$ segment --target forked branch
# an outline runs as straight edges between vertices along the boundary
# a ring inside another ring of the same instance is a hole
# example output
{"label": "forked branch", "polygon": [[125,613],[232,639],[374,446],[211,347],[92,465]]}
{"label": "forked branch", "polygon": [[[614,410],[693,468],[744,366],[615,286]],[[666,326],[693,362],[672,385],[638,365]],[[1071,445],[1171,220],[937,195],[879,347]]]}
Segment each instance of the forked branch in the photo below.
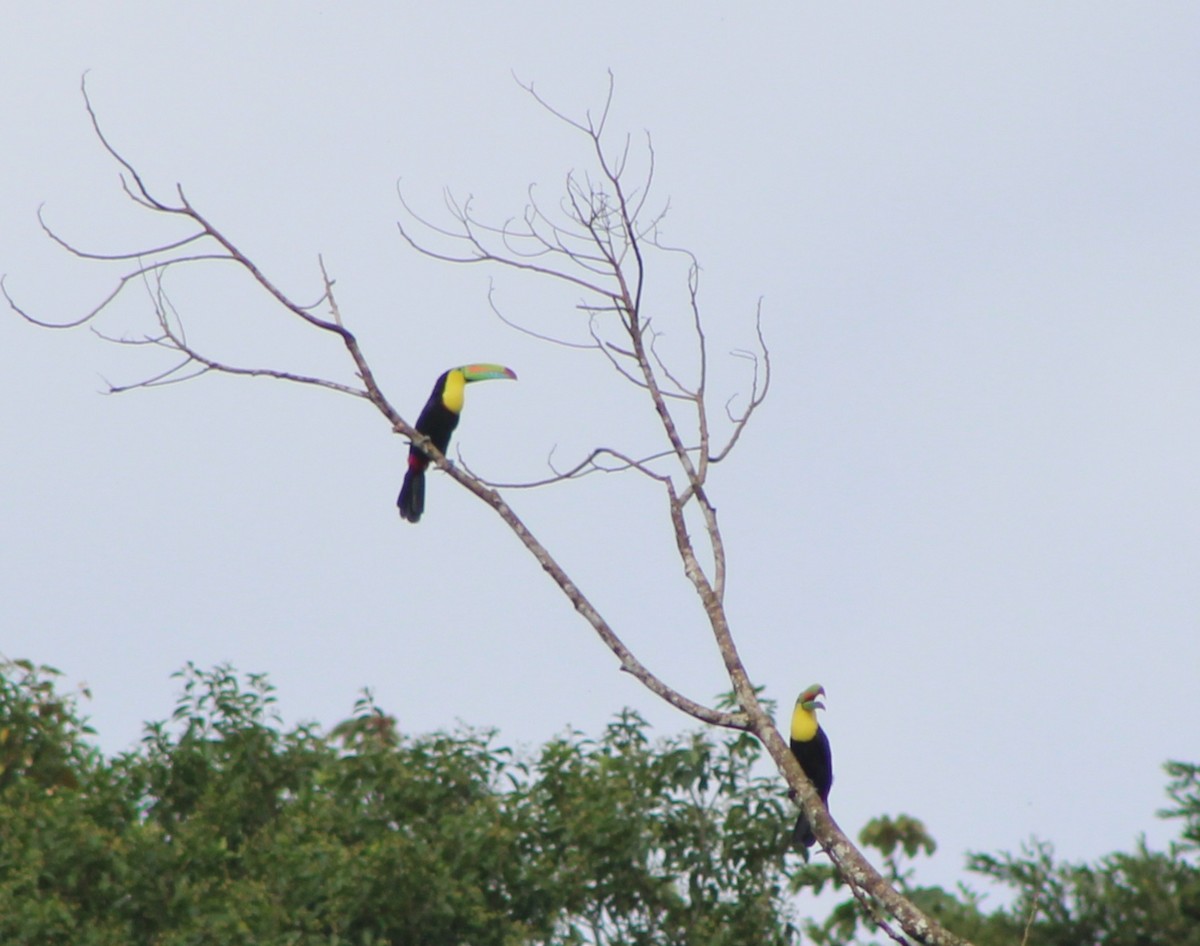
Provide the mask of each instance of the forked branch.
{"label": "forked branch", "polygon": [[[599,446],[571,468],[526,485],[543,485],[610,469],[600,466],[601,457],[620,457],[619,469],[645,473],[664,490],[672,532],[683,569],[702,603],[742,712],[803,804],[819,840],[857,896],[893,918],[908,935],[930,945],[963,943],[899,894],[837,827],[760,703],[734,641],[724,607],[726,553],[716,510],[708,495],[709,468],[729,456],[770,388],[770,355],[763,336],[761,300],[755,314],[756,351],[734,353],[752,362],[749,394],[740,410],[733,409],[734,397],[723,404],[730,431],[722,444],[714,449],[708,402],[708,349],[699,303],[699,267],[690,253],[686,291],[696,355],[695,381],[686,380],[659,356],[649,318],[643,307],[647,252],[677,253],[655,240],[661,213],[645,224],[638,219],[648,200],[653,166],[653,150],[642,186],[629,190],[624,183],[631,164],[629,140],[612,159],[602,140],[612,101],[611,75],[609,95],[598,119],[576,120],[551,105],[529,85],[523,86],[546,110],[587,138],[598,170],[598,177],[569,175],[559,216],[551,217],[532,196],[524,212],[499,225],[475,218],[469,201],[449,201],[451,225],[429,225],[402,199],[402,206],[429,238],[450,242],[444,250],[420,240],[412,228],[399,224],[406,241],[421,253],[450,263],[480,263],[547,276],[580,289],[585,295],[576,308],[587,315],[586,329],[596,349],[622,378],[645,391],[664,437],[664,447],[634,461],[634,451]],[[707,556],[700,555],[686,521],[687,506],[696,505],[703,523]],[[691,405],[690,423],[671,411],[674,403]],[[661,462],[670,459],[676,464],[673,476],[661,473]],[[895,938],[900,938],[881,915],[880,926]]]}

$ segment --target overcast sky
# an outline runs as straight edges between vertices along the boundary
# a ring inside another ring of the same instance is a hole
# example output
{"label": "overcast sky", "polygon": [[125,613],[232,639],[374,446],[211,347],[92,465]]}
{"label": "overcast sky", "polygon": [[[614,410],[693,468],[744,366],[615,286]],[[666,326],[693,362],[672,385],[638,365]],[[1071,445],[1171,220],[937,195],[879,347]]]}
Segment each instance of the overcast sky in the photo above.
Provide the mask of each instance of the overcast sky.
{"label": "overcast sky", "polygon": [[[746,364],[724,353],[751,346],[759,298],[775,371],[770,398],[711,488],[730,547],[729,611],[750,673],[782,707],[814,680],[826,685],[837,774],[831,810],[849,833],[880,812],[919,815],[942,845],[922,880],[954,881],[966,850],[1012,849],[1035,833],[1077,859],[1172,835],[1157,819],[1166,758],[1196,759],[1200,678],[1200,8],[1188,3],[754,5],[635,4],[408,5],[209,2],[205,4],[20,5],[6,12],[0,74],[0,270],[20,302],[50,321],[76,318],[110,291],[121,269],[69,258],[41,234],[34,212],[91,251],[126,252],[180,237],[181,228],[130,205],[90,128],[78,88],[82,72],[106,133],[164,196],[175,186],[302,302],[320,296],[318,252],[336,279],[341,307],[392,400],[412,421],[442,369],[476,359],[510,364],[521,381],[472,387],[456,443],[475,470],[502,480],[530,479],[598,444],[644,449],[653,417],[596,357],[539,343],[502,325],[487,298],[530,326],[579,337],[578,295],[525,277],[422,260],[398,236],[397,180],[412,204],[437,219],[447,187],[497,222],[521,212],[530,183],[553,205],[567,171],[591,169],[587,142],[536,107],[513,73],[572,115],[601,108],[613,70],[612,147],[632,134],[632,167],[643,169],[647,132],[657,155],[653,203],[671,203],[663,237],[696,253],[703,266],[701,303],[712,340],[714,409],[746,388]],[[39,329],[0,317],[0,653],[55,664],[94,693],[86,708],[109,752],[133,745],[145,720],[169,716],[184,662],[269,672],[288,720],[340,721],[366,685],[409,732],[467,723],[501,728],[502,741],[532,746],[570,725],[595,733],[621,706],[634,706],[667,733],[693,724],[639,689],[491,512],[441,475],[430,476],[427,517],[414,528],[393,507],[407,448],[365,401],[266,381],[219,378],[108,397],[99,392],[164,368],[151,352],[113,347],[88,332]],[[508,498],[652,670],[698,700],[727,689],[717,655],[673,552],[662,500],[636,477],[607,477]],[[214,266],[171,275],[167,287],[196,345],[234,362],[353,377],[334,340],[292,325],[245,279]],[[667,351],[687,369],[680,270],[670,259],[650,259],[651,298]],[[146,295],[135,287],[97,326],[111,334],[148,332]]]}

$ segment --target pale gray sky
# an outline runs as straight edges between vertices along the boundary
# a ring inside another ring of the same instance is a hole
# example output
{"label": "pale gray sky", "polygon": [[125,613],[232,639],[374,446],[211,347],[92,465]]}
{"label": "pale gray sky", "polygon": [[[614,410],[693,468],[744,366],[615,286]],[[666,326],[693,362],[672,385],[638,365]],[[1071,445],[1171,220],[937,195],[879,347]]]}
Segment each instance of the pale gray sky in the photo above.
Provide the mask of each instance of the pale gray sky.
{"label": "pale gray sky", "polygon": [[[1197,759],[1195,696],[1200,689],[1200,58],[1200,9],[1188,3],[761,5],[747,12],[716,4],[425,6],[214,2],[195,7],[140,3],[7,10],[1,63],[0,267],[12,292],[48,319],[75,317],[110,289],[115,271],[68,258],[39,233],[35,211],[90,249],[124,252],[181,234],[123,201],[114,167],[92,136],[77,87],[83,70],[108,135],[160,190],[181,181],[193,201],[299,299],[318,297],[318,252],[337,278],[341,305],[393,401],[414,418],[440,370],[473,359],[513,365],[520,383],[473,388],[456,443],[477,470],[504,480],[542,476],[552,446],[564,460],[597,443],[646,443],[634,401],[592,358],[539,344],[502,326],[487,309],[488,275],[505,310],[543,328],[573,325],[575,296],[525,279],[427,262],[399,240],[396,179],[416,205],[436,215],[446,185],[498,220],[520,211],[528,183],[553,196],[568,169],[588,167],[586,144],[540,111],[511,79],[513,71],[570,112],[599,108],[614,70],[613,132],[653,135],[666,238],[699,254],[719,405],[745,379],[744,365],[719,353],[753,343],[753,308],[761,296],[776,375],[771,398],[712,487],[731,549],[729,607],[750,673],[785,707],[804,684],[825,683],[837,770],[832,809],[848,832],[882,811],[920,815],[943,846],[922,879],[952,882],[966,849],[1014,848],[1033,832],[1084,858],[1171,834],[1157,820],[1165,758]],[[364,402],[272,383],[219,378],[107,398],[96,392],[154,370],[142,353],[110,347],[84,330],[53,333],[0,317],[0,432],[7,447],[0,512],[0,652],[55,664],[95,692],[88,707],[106,749],[121,750],[173,706],[172,672],[189,660],[270,673],[288,718],[337,722],[366,684],[409,731],[467,723],[499,726],[504,740],[533,745],[570,724],[594,732],[622,705],[636,706],[666,732],[691,725],[631,681],[492,514],[440,475],[431,477],[427,520],[412,528],[394,513],[406,446]],[[697,699],[726,689],[715,651],[673,558],[661,501],[633,478],[610,478],[509,498],[653,670]],[[335,344],[290,325],[239,277],[215,268],[176,274],[168,285],[196,343],[235,362],[349,375]],[[652,269],[655,314],[666,327],[680,311],[676,269]],[[144,330],[147,306],[134,291],[101,324],[114,334]]]}

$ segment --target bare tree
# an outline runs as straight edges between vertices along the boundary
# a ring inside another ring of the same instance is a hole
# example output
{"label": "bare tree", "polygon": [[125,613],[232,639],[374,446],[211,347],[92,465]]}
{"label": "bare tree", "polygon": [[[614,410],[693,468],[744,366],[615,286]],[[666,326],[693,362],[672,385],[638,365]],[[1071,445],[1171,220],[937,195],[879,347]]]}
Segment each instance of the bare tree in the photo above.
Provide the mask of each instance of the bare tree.
{"label": "bare tree", "polygon": [[[588,148],[591,171],[567,174],[563,191],[552,207],[540,202],[532,187],[521,215],[498,223],[479,219],[470,202],[447,195],[444,223],[419,215],[401,193],[406,219],[398,225],[400,234],[416,252],[447,262],[520,271],[574,288],[589,341],[572,342],[507,322],[546,341],[594,350],[625,381],[640,389],[663,437],[660,450],[642,455],[614,446],[598,446],[571,467],[540,479],[510,484],[489,483],[461,464],[452,464],[399,413],[386,398],[354,333],[344,323],[324,261],[319,261],[322,294],[308,305],[291,298],[186,196],[180,184],[169,197],[151,192],[138,170],[105,136],[84,86],[84,101],[97,138],[118,166],[125,196],[150,213],[184,221],[190,232],[181,239],[124,253],[89,252],[57,234],[38,213],[45,233],[73,256],[124,265],[113,290],[80,317],[61,323],[40,319],[18,304],[0,278],[0,289],[12,310],[33,324],[65,329],[91,323],[132,284],[147,286],[156,329],[140,338],[102,336],[117,344],[166,349],[176,359],[170,368],[130,385],[110,387],[113,392],[182,382],[207,373],[260,376],[324,388],[371,402],[397,433],[409,438],[429,454],[433,464],[491,508],[546,571],[627,672],[668,703],[704,723],[750,733],[763,743],[809,818],[817,838],[866,911],[897,942],[964,944],[898,893],[846,837],[829,814],[762,705],[739,655],[725,610],[726,553],[717,511],[708,493],[710,469],[728,457],[769,391],[770,359],[756,312],[754,352],[734,352],[750,362],[749,390],[738,410],[722,403],[724,436],[715,437],[708,379],[710,360],[699,300],[699,267],[690,252],[664,245],[658,237],[664,210],[649,209],[655,157],[649,137],[637,150],[629,137],[610,149],[605,129],[612,97],[611,75],[608,97],[600,114],[577,120],[554,108],[530,85],[523,87],[542,108],[577,132]],[[639,660],[608,621],[510,506],[500,491],[566,482],[602,470],[623,470],[649,479],[662,494],[680,563],[701,603],[737,700],[735,712],[707,706],[681,693]],[[258,287],[296,319],[339,340],[353,364],[357,385],[266,367],[240,367],[194,348],[162,284],[164,272],[213,260],[243,269]],[[690,366],[670,365],[657,351],[658,333],[643,301],[648,254],[678,254],[687,264],[686,299],[694,355]],[[643,157],[646,170],[632,183],[631,155]],[[700,525],[697,538],[688,527],[688,518]]]}

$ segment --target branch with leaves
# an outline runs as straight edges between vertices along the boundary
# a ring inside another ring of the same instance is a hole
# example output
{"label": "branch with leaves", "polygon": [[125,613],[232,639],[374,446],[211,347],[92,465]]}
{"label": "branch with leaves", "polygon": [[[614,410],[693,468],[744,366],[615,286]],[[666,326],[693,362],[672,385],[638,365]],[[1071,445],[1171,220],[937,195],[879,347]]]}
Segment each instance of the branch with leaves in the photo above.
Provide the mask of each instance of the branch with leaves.
{"label": "branch with leaves", "polygon": [[[553,107],[530,85],[523,86],[541,107],[579,133],[587,143],[593,170],[567,174],[562,199],[549,208],[531,187],[521,215],[498,223],[479,219],[469,199],[444,198],[449,221],[443,224],[418,214],[402,192],[399,201],[408,217],[397,226],[406,243],[424,256],[458,265],[481,264],[567,285],[577,292],[588,341],[579,343],[532,330],[498,313],[508,323],[545,341],[593,350],[624,380],[643,392],[662,439],[662,448],[643,454],[617,446],[597,446],[578,462],[545,478],[503,485],[485,481],[463,465],[454,465],[394,408],[379,386],[356,336],[345,326],[324,261],[319,260],[320,293],[315,303],[301,304],[290,297],[187,198],[181,185],[169,199],[151,192],[138,170],[106,138],[84,86],[84,99],[96,136],[120,169],[120,183],[129,200],[157,217],[185,221],[188,235],[131,252],[101,253],[86,251],[39,219],[49,237],[77,258],[127,266],[110,293],[82,316],[58,323],[39,318],[16,302],[1,278],[0,289],[12,310],[36,325],[65,328],[94,323],[131,284],[145,287],[154,317],[153,330],[137,338],[101,335],[113,343],[167,349],[179,359],[172,367],[136,383],[110,387],[112,393],[185,381],[206,374],[257,376],[320,387],[370,401],[394,431],[414,441],[440,470],[491,508],[511,530],[619,661],[620,667],[674,707],[705,723],[751,733],[764,744],[808,815],[820,842],[855,893],[894,940],[905,941],[890,925],[889,917],[911,938],[934,945],[962,943],[897,892],[836,826],[763,706],[736,647],[725,608],[726,548],[708,483],[711,469],[729,456],[770,389],[771,367],[757,306],[754,321],[755,350],[734,352],[752,365],[743,409],[732,410],[733,398],[720,404],[728,431],[719,441],[714,437],[709,384],[710,355],[699,303],[699,265],[692,254],[659,241],[659,226],[668,207],[649,211],[655,154],[648,138],[645,143],[646,171],[635,187],[631,182],[635,149],[629,136],[615,152],[607,146],[606,129],[613,93],[612,79],[601,114],[576,120]],[[736,709],[713,708],[688,698],[643,664],[503,497],[499,489],[544,486],[599,472],[629,471],[645,476],[661,493],[681,567],[701,603],[736,697]],[[298,321],[338,339],[351,360],[358,385],[267,367],[239,367],[200,350],[188,340],[182,318],[163,288],[163,275],[171,268],[200,265],[234,266],[249,276],[253,284]],[[687,271],[685,293],[694,362],[688,374],[659,356],[656,322],[644,308],[648,258],[656,254],[682,257]],[[700,525],[695,538],[688,519]]]}

